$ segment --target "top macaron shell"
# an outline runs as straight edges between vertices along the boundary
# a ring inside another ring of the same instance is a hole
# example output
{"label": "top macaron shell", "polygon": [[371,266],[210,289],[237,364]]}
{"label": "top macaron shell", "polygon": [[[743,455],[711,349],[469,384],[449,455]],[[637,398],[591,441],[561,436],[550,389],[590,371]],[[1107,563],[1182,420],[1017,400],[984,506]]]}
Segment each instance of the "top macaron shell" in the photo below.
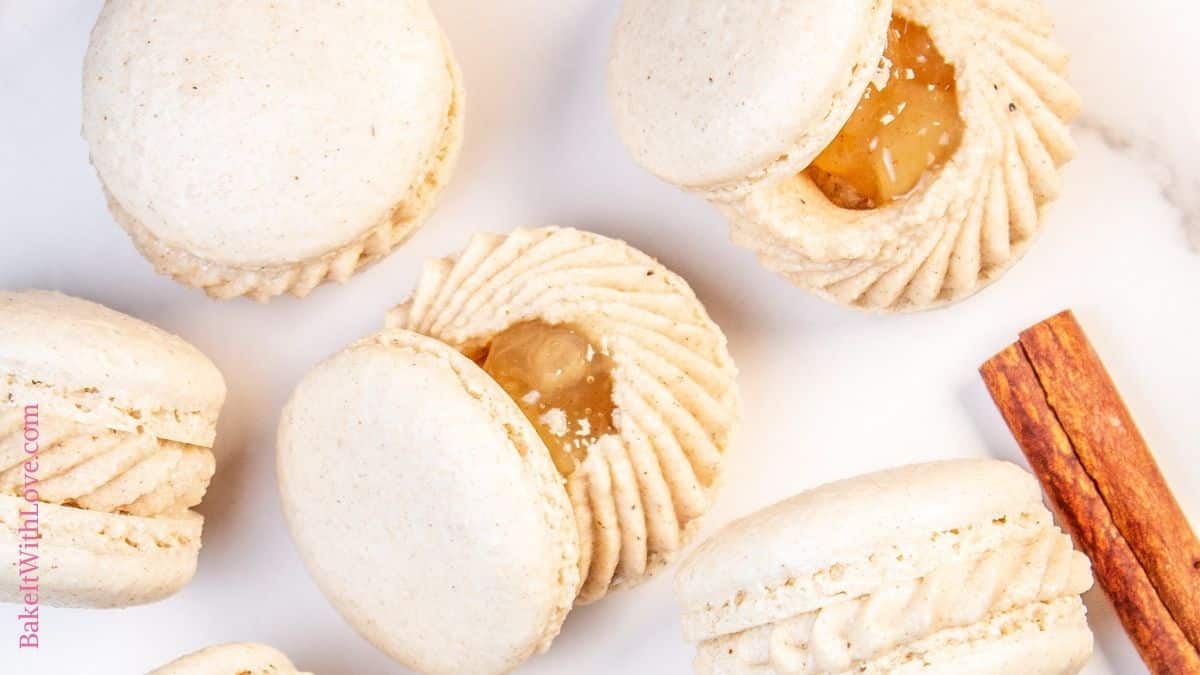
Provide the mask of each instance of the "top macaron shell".
{"label": "top macaron shell", "polygon": [[252,643],[228,643],[205,648],[184,656],[152,671],[147,675],[229,675],[233,673],[240,675],[312,675],[307,673],[301,673],[284,654],[273,648],[265,645]]}
{"label": "top macaron shell", "polygon": [[215,264],[247,268],[305,261],[343,246],[382,221],[424,180],[430,161],[442,140],[455,93],[455,71],[440,28],[424,1],[303,3],[303,10],[261,0],[182,3],[159,0],[109,0],[98,18],[84,65],[83,128],[93,162],[113,203],[163,244]]}
{"label": "top macaron shell", "polygon": [[297,387],[280,421],[278,467],[281,495],[291,532],[316,582],[345,618],[368,640],[400,662],[423,673],[502,673],[548,645],[557,634],[579,588],[577,533],[566,491],[545,447],[513,401],[476,364],[444,344],[403,330],[387,330],[361,341],[316,367]]}
{"label": "top macaron shell", "polygon": [[776,3],[742,2],[714,4],[674,0],[624,0],[612,41],[608,75],[610,100],[617,130],[637,162],[659,177],[677,185],[710,193],[739,192],[766,178],[803,169],[832,140],[853,111],[874,74],[886,40],[886,26],[891,14],[891,0],[806,0]]}
{"label": "top macaron shell", "polygon": [[8,397],[18,402],[37,401],[45,413],[55,414],[79,423],[96,424],[123,431],[143,430],[160,438],[208,447],[212,445],[217,417],[226,395],[225,381],[216,366],[196,348],[180,338],[154,326],[95,303],[49,290],[0,291],[0,391],[0,398]]}

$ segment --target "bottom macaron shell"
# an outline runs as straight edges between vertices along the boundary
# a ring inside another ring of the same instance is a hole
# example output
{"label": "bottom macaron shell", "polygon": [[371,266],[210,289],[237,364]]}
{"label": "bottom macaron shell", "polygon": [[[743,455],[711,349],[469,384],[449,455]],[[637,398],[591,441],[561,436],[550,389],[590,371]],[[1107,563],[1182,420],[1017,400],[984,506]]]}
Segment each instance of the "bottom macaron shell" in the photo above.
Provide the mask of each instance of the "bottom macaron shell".
{"label": "bottom macaron shell", "polygon": [[[944,630],[842,671],[838,675],[862,674],[935,675],[1004,675],[1015,673],[1026,675],[1072,675],[1080,670],[1092,652],[1093,638],[1086,621],[1085,609],[1079,597],[1072,596],[1045,603],[1039,603],[996,615],[971,626]],[[784,655],[745,650],[734,637],[708,641],[700,646],[694,665],[697,675],[792,675],[835,672],[810,667],[804,658],[791,659]]]}
{"label": "bottom macaron shell", "polygon": [[183,587],[195,573],[200,546],[203,517],[190,511],[179,517],[143,517],[103,513],[45,503],[32,503],[16,497],[0,496],[0,568],[7,579],[0,587],[0,602],[27,603],[27,593],[34,592],[40,605],[106,608],[142,604],[162,599]]}
{"label": "bottom macaron shell", "polygon": [[147,675],[311,675],[297,670],[290,660],[279,651],[266,645],[251,643],[230,643],[210,647],[194,652],[153,670]]}
{"label": "bottom macaron shell", "polygon": [[567,494],[546,450],[513,401],[470,360],[438,341],[400,330],[387,330],[359,342],[314,368],[297,387],[283,413],[279,430],[278,474],[284,510],[293,538],[315,582],[348,622],[371,643],[405,665],[426,674],[503,673],[550,645],[570,608],[579,587],[577,534]]}

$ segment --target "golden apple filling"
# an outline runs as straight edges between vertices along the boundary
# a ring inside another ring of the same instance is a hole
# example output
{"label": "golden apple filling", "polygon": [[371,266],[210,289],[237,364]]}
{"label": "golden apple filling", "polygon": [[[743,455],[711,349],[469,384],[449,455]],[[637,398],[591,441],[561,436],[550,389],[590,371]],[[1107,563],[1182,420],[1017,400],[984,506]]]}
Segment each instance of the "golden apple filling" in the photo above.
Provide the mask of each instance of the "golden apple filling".
{"label": "golden apple filling", "polygon": [[589,446],[604,435],[614,433],[612,394],[611,359],[602,353],[581,330],[568,324],[552,325],[537,320],[514,325],[492,338],[481,366],[515,401],[537,430],[560,473],[568,477],[586,457]]}
{"label": "golden apple filling", "polygon": [[831,201],[842,208],[867,209],[879,207],[904,196],[916,186],[925,172],[941,165],[959,146],[964,126],[959,115],[954,66],[947,63],[934,45],[926,28],[893,15],[888,31],[888,42],[884,53],[885,63],[890,64],[886,83],[880,88],[874,83],[869,85],[857,108],[838,135],[805,172]]}

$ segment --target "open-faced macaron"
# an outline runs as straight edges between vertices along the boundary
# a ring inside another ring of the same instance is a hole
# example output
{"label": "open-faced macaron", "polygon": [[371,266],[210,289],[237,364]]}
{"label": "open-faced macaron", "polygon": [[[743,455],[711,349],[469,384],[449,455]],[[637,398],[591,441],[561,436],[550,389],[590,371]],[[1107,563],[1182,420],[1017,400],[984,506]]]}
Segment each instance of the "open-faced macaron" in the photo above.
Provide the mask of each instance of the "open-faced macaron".
{"label": "open-faced macaron", "polygon": [[151,671],[147,675],[311,675],[298,670],[286,656],[277,650],[265,645],[253,643],[229,643],[205,648],[189,654]]}
{"label": "open-faced macaron", "polygon": [[427,218],[452,170],[461,140],[463,100],[459,73],[441,29],[425,0],[396,0],[391,2],[283,3],[254,0],[203,2],[108,0],[98,17],[84,63],[83,133],[114,217],[158,271],[221,298],[248,295],[261,300],[286,292],[302,297],[323,280],[343,281],[405,240]]}
{"label": "open-faced macaron", "polygon": [[609,71],[610,98],[617,128],[636,161],[663,179],[707,196],[731,221],[734,240],[756,251],[765,266],[829,299],[857,307],[881,310],[918,310],[965,298],[999,275],[1021,256],[1040,228],[1041,211],[1060,191],[1059,167],[1075,154],[1067,123],[1079,110],[1078,96],[1062,77],[1068,54],[1050,38],[1052,20],[1037,0],[962,1],[958,0],[801,0],[786,3],[738,2],[717,5],[676,0],[625,0],[614,34]]}
{"label": "open-faced macaron", "polygon": [[581,532],[582,603],[598,599],[611,589],[636,584],[668,563],[687,541],[695,520],[707,510],[740,409],[735,370],[724,336],[684,280],[650,257],[620,241],[570,228],[519,229],[508,235],[477,234],[457,258],[428,261],[412,298],[389,313],[387,324],[434,337],[474,359],[514,399],[541,436],[566,484]]}
{"label": "open-faced macaron", "polygon": [[0,293],[0,565],[7,579],[0,587],[0,601],[28,602],[30,589],[42,605],[113,607],[147,603],[174,593],[191,579],[196,568],[203,518],[189,509],[200,502],[215,468],[212,448],[218,414],[225,397],[224,379],[210,360],[184,340],[146,323],[94,303],[52,292],[32,290]]}
{"label": "open-faced macaron", "polygon": [[686,639],[700,643],[694,669],[698,674],[773,675],[816,673],[987,674],[1067,675],[1078,672],[1093,650],[1081,595],[1092,583],[1088,559],[1072,548],[1071,539],[1054,525],[1033,476],[1011,464],[993,460],[954,460],[901,467],[831,483],[798,495],[726,526],[689,556],[676,577]]}
{"label": "open-faced macaron", "polygon": [[[644,579],[674,558],[708,505],[739,409],[734,369],[723,336],[683,280],[625,243],[572,229],[544,228],[475,237],[457,259],[430,261],[411,300],[389,314],[388,327],[317,366],[299,384],[284,411],[279,430],[279,474],[283,503],[293,537],[318,585],[358,632],[401,662],[424,673],[503,673],[551,643],[571,607]],[[354,546],[329,546],[329,542],[352,538]]]}

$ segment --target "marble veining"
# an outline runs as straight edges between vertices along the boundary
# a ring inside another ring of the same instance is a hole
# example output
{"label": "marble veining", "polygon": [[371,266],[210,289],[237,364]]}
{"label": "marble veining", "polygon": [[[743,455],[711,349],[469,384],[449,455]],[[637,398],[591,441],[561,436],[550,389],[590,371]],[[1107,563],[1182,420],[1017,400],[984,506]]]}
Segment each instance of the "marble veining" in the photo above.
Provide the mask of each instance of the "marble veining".
{"label": "marble veining", "polygon": [[1200,4],[1166,0],[1144,0],[1132,3],[1115,0],[1095,0],[1085,3],[1074,0],[1045,0],[1056,17],[1056,34],[1072,52],[1069,77],[1085,101],[1076,129],[1093,131],[1116,151],[1138,162],[1161,187],[1166,200],[1177,209],[1193,250],[1200,254],[1200,129],[1200,89],[1195,86],[1195,64],[1200,63],[1200,42],[1195,39],[1195,25],[1200,19]]}
{"label": "marble veining", "polygon": [[1075,124],[1081,130],[1094,133],[1109,147],[1133,159],[1146,168],[1161,187],[1165,198],[1178,212],[1188,240],[1195,251],[1200,254],[1200,175],[1189,164],[1188,159],[1179,157],[1180,149],[1166,147],[1155,139],[1132,132],[1126,128],[1085,112]]}

